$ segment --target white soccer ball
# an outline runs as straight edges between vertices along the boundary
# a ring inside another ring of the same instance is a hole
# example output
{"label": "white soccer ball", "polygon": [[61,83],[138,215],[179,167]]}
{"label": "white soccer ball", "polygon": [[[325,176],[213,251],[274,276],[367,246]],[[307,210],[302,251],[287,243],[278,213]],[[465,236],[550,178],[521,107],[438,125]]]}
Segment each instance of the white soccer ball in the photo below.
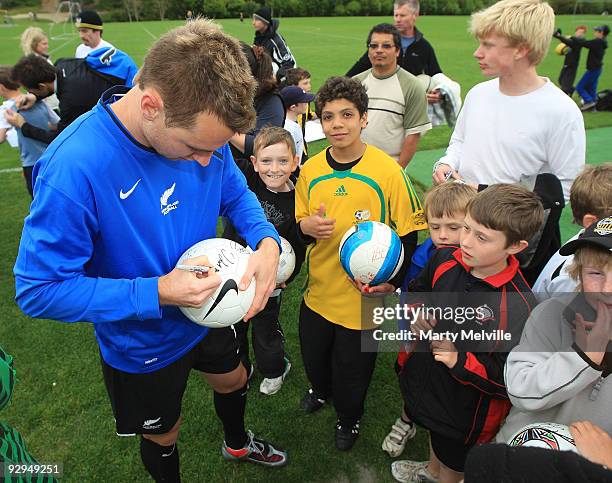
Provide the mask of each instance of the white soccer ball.
{"label": "white soccer ball", "polygon": [[289,279],[293,273],[296,263],[296,256],[292,246],[284,237],[280,237],[282,250],[280,256],[276,280],[276,284],[278,285],[283,283]]}
{"label": "white soccer ball", "polygon": [[357,280],[364,284],[377,285],[386,282],[395,276],[403,263],[404,256],[402,243],[398,235],[388,226],[382,223],[373,221],[365,221],[349,228],[342,238],[339,247],[340,262],[346,272],[353,280]]}
{"label": "white soccer ball", "polygon": [[221,277],[221,283],[213,295],[199,308],[185,307],[179,307],[183,314],[192,321],[200,325],[212,328],[218,328],[230,326],[243,319],[251,305],[254,299],[256,283],[254,277],[246,291],[242,291],[238,289],[239,282],[246,269],[251,252],[241,245],[233,241],[221,238],[203,240],[189,248],[180,258],[177,264],[182,264],[188,259],[206,255],[210,263]]}
{"label": "white soccer ball", "polygon": [[512,436],[508,442],[510,446],[538,447],[540,448],[578,452],[568,426],[555,423],[533,423],[524,427]]}

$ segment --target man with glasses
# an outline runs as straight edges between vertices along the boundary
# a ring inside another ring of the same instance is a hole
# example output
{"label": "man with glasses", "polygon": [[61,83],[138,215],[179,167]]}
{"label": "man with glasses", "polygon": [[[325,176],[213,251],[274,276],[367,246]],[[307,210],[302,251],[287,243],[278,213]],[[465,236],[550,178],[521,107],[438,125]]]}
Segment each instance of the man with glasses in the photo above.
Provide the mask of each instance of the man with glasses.
{"label": "man with glasses", "polygon": [[[419,15],[420,6],[418,0],[396,0],[394,4],[394,26],[399,30],[401,41],[401,53],[397,63],[404,69],[416,76],[423,73],[432,76],[442,72],[433,48],[416,27],[416,21]],[[346,75],[352,77],[372,67],[367,52],[350,68]]]}
{"label": "man with glasses", "polygon": [[425,90],[416,77],[397,65],[401,43],[399,31],[392,25],[383,23],[373,27],[368,36],[368,55],[372,68],[354,77],[365,86],[368,96],[368,124],[362,133],[362,140],[381,149],[399,162],[403,169],[407,166],[416,151],[420,135],[432,127],[427,114],[427,100]]}

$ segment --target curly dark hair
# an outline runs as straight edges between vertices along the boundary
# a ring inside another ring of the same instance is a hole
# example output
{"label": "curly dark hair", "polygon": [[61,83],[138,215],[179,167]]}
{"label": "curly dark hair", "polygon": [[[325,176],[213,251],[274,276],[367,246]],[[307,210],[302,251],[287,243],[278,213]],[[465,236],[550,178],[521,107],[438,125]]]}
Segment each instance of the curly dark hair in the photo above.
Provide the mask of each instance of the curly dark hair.
{"label": "curly dark hair", "polygon": [[399,32],[396,27],[388,23],[380,23],[382,24],[375,25],[370,31],[367,38],[366,47],[370,48],[369,47],[373,33],[389,34],[393,36],[394,43],[396,48],[401,49],[401,37]]}
{"label": "curly dark hair", "polygon": [[13,67],[11,73],[11,78],[23,86],[28,89],[37,89],[40,83],[47,83],[55,81],[56,75],[55,67],[49,63],[46,59],[35,54],[31,54],[20,59]]}
{"label": "curly dark hair", "polygon": [[339,99],[345,99],[354,104],[361,116],[368,111],[368,97],[364,86],[357,80],[346,77],[329,77],[318,92],[315,101],[315,111],[319,119],[326,103]]}

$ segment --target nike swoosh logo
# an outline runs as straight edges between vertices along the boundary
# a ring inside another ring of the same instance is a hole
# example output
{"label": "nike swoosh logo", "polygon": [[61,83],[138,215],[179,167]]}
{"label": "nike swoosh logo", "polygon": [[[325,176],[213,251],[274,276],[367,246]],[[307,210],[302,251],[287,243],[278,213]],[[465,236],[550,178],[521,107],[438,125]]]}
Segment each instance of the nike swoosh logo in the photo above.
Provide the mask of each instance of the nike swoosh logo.
{"label": "nike swoosh logo", "polygon": [[124,193],[121,189],[119,194],[120,198],[120,199],[124,200],[128,198],[133,192],[141,180],[141,177],[132,187],[132,188],[125,193]]}
{"label": "nike swoosh logo", "polygon": [[234,290],[238,295],[238,287],[236,281],[233,279],[226,280],[217,297],[212,305],[204,317],[204,319],[215,309],[229,291]]}

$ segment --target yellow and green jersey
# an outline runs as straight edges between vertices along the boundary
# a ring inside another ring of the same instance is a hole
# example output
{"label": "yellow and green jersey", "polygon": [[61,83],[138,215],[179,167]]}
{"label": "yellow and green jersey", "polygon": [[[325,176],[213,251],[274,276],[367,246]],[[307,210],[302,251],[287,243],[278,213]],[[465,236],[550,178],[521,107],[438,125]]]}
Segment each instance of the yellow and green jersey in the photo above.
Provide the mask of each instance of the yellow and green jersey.
{"label": "yellow and green jersey", "polygon": [[366,325],[361,322],[362,303],[380,304],[382,300],[362,297],[358,290],[353,287],[339,261],[338,249],[342,237],[351,226],[366,220],[382,222],[393,228],[400,237],[414,231],[427,228],[422,207],[410,180],[395,160],[376,147],[368,145],[360,161],[350,169],[341,171],[333,169],[328,162],[325,150],[310,159],[302,168],[296,188],[296,218],[299,224],[302,219],[316,213],[322,202],[325,206],[327,217],[335,219],[335,226],[331,239],[319,240],[309,246],[306,259],[308,278],[304,299],[308,307],[330,321],[351,329],[362,329],[371,328],[371,320]]}

